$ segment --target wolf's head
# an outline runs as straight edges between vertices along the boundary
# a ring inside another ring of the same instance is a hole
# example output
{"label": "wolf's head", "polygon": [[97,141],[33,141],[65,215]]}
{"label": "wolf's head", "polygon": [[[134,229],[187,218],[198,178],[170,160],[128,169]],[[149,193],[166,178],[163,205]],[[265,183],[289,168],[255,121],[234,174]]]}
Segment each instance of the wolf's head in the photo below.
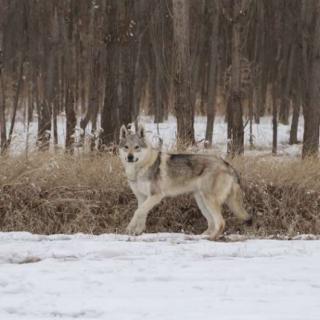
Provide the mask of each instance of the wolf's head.
{"label": "wolf's head", "polygon": [[143,126],[139,126],[137,132],[133,134],[134,133],[129,132],[125,125],[122,125],[120,132],[120,141],[119,145],[120,153],[120,157],[123,163],[137,163],[143,160],[147,155],[149,149],[145,137],[145,131]]}

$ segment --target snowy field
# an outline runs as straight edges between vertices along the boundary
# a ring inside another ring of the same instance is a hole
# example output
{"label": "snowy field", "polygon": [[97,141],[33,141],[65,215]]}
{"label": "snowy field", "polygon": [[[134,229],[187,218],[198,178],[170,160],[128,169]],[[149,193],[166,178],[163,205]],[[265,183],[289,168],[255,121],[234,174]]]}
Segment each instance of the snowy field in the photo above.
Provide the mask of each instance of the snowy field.
{"label": "snowy field", "polygon": [[79,235],[62,235],[42,236],[25,233],[0,233],[0,320],[25,319],[29,320],[62,319],[105,319],[110,320],[145,319],[174,320],[202,319],[283,320],[290,319],[305,320],[320,320],[320,240],[294,240],[290,241],[270,240],[252,240],[233,242],[210,242],[198,236],[189,236],[181,234],[147,234],[137,237],[130,237],[123,235],[103,235],[99,236]]}
{"label": "snowy field", "polygon": [[[249,124],[245,128],[245,147],[247,155],[258,155],[271,154],[272,144],[272,118],[268,116],[261,118],[260,124],[253,124],[253,139],[255,150],[249,150]],[[159,135],[163,140],[164,149],[171,149],[176,144],[176,119],[172,116],[165,122],[158,125],[154,124],[153,117],[141,116],[139,122],[145,125],[149,139],[154,145],[157,145]],[[25,151],[26,143],[28,139],[29,151],[35,150],[37,131],[37,122],[31,122],[29,132],[23,122],[17,122],[11,148],[11,152],[17,154]],[[294,145],[292,146],[288,145],[290,129],[290,125],[286,125],[278,124],[278,155],[283,156],[301,156],[301,145]],[[218,153],[225,154],[227,149],[227,126],[222,116],[215,118],[213,140],[213,150]],[[198,117],[195,118],[194,128],[195,126],[195,136],[199,147],[202,148],[205,136],[206,124],[206,117]],[[65,140],[65,116],[59,116],[58,121],[58,141],[61,148],[63,147]],[[300,116],[298,130],[298,139],[302,142],[303,132],[303,120]],[[90,122],[87,128],[86,139],[90,140]],[[76,131],[76,136],[80,135],[80,130],[78,127]],[[78,150],[81,152],[82,148]]]}

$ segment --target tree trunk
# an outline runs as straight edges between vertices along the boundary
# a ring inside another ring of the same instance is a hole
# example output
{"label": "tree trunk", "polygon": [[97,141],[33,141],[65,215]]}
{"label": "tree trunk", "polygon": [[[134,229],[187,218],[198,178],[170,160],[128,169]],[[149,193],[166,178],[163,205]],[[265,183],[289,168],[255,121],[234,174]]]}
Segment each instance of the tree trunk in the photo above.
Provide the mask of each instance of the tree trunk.
{"label": "tree trunk", "polygon": [[71,86],[68,82],[67,84],[66,93],[66,100],[65,104],[66,112],[66,137],[65,144],[66,150],[67,152],[72,154],[74,152],[75,136],[76,119],[75,108],[74,104],[75,104],[73,91]]}
{"label": "tree trunk", "polygon": [[207,106],[207,121],[205,139],[207,141],[208,147],[212,146],[213,133],[213,129],[215,114],[215,107],[217,87],[217,72],[218,50],[218,46],[219,24],[219,13],[213,5],[214,9],[212,13],[212,30],[210,40],[210,53],[209,68],[208,83],[208,87],[207,85],[208,90],[207,99],[208,97]]}
{"label": "tree trunk", "polygon": [[249,107],[248,105],[249,111],[249,141],[250,149],[251,151],[254,147],[253,134],[253,107],[254,93],[252,89],[249,94]]}
{"label": "tree trunk", "polygon": [[37,144],[40,151],[47,151],[49,148],[50,137],[51,127],[51,111],[50,107],[46,101],[42,101],[42,102],[38,104],[38,133]]}
{"label": "tree trunk", "polygon": [[290,91],[291,87],[292,79],[294,65],[295,49],[295,45],[291,45],[289,57],[289,60],[287,68],[287,74],[285,80],[284,90],[282,98],[281,105],[279,112],[279,119],[280,123],[287,125],[289,124],[290,99],[289,94],[290,96]]}
{"label": "tree trunk", "polygon": [[165,91],[166,90],[162,90],[162,85],[164,74],[164,67],[162,59],[163,41],[163,21],[165,13],[162,9],[161,4],[158,4],[155,9],[154,14],[151,19],[150,34],[150,63],[155,66],[151,69],[150,67],[152,76],[151,77],[152,85],[151,83],[152,90],[154,118],[154,123],[159,123],[163,122],[164,116],[163,99]]}
{"label": "tree trunk", "polygon": [[240,21],[241,9],[241,2],[238,0],[233,1],[233,13],[232,36],[232,48],[231,57],[232,61],[231,80],[230,97],[229,95],[231,112],[230,116],[229,121],[231,121],[231,131],[230,152],[232,157],[243,154],[244,152],[244,132],[242,115],[241,94],[240,79],[241,81],[241,65],[240,61],[241,47],[240,39],[241,29]]}
{"label": "tree trunk", "polygon": [[317,156],[319,151],[319,138],[320,110],[319,104],[320,102],[320,7],[318,3],[316,3],[316,14],[315,12],[316,23],[313,37],[312,58],[311,63],[310,78],[309,83],[307,104],[305,110],[304,116],[305,120],[304,125],[304,133],[303,142],[302,157],[304,158],[308,156]]}
{"label": "tree trunk", "polygon": [[135,123],[136,129],[137,130],[138,125],[139,107],[142,89],[142,85],[143,83],[141,78],[142,76],[140,71],[141,67],[140,66],[141,54],[142,38],[142,34],[139,34],[138,37],[137,51],[135,59],[136,59],[135,63],[134,72],[133,96],[133,103],[132,107],[133,117]]}
{"label": "tree trunk", "polygon": [[177,121],[177,143],[181,146],[186,146],[194,143],[194,107],[191,103],[191,78],[190,61],[189,16],[189,8],[190,2],[183,0],[173,0],[174,47],[175,58],[174,69],[174,85],[175,109]]}
{"label": "tree trunk", "polygon": [[58,127],[57,123],[58,109],[58,103],[56,100],[53,106],[52,114],[53,122],[53,143],[56,147],[58,144]]}
{"label": "tree trunk", "polygon": [[275,155],[277,154],[278,127],[278,110],[277,99],[276,88],[276,84],[273,84],[272,93],[272,120],[273,130],[272,149],[272,154]]}
{"label": "tree trunk", "polygon": [[74,58],[73,52],[74,42],[73,40],[74,36],[74,32],[75,10],[76,0],[72,0],[70,3],[69,20],[67,31],[67,35],[65,45],[65,63],[66,61],[65,70],[66,74],[65,85],[65,101],[66,123],[66,132],[65,147],[67,152],[72,154],[74,152],[75,140],[76,114],[75,112],[76,104],[76,86],[75,84],[77,80],[74,76],[74,70],[72,62]]}
{"label": "tree trunk", "polygon": [[48,58],[46,68],[44,75],[45,80],[43,93],[43,97],[40,109],[38,125],[38,144],[39,150],[44,151],[49,149],[51,134],[52,114],[54,94],[54,87],[55,57],[52,51],[53,48],[52,43],[48,43],[46,49],[46,54]]}
{"label": "tree trunk", "polygon": [[134,93],[132,81],[134,79],[135,67],[135,61],[131,55],[135,50],[135,36],[133,27],[135,23],[133,24],[134,17],[128,15],[132,10],[133,2],[120,0],[112,0],[107,7],[106,22],[107,41],[106,46],[106,67],[105,96],[101,119],[101,124],[103,132],[101,137],[103,144],[107,145],[114,142],[118,142],[119,134],[120,124],[128,124],[132,119],[132,104]]}
{"label": "tree trunk", "polygon": [[119,44],[117,40],[118,35],[116,26],[117,22],[117,5],[116,1],[111,1],[109,6],[107,7],[106,20],[106,31],[109,36],[108,42],[106,44],[106,55],[105,72],[106,76],[105,83],[105,90],[103,107],[101,117],[101,126],[103,130],[101,135],[102,145],[108,145],[117,140],[118,134],[117,130],[119,127],[118,100],[118,79],[117,79],[119,63]]}
{"label": "tree trunk", "polygon": [[[164,114],[163,110],[162,97],[160,78],[160,70],[159,66],[158,66],[155,71],[155,81],[154,86],[153,86],[155,90],[154,94],[155,100],[155,114],[154,121],[155,123],[159,123],[163,122]],[[158,62],[156,58],[156,64],[159,64],[159,60]]]}
{"label": "tree trunk", "polygon": [[[197,99],[199,95],[199,89],[201,89],[201,79],[204,75],[202,71],[202,66],[203,64],[207,65],[207,57],[206,48],[208,44],[208,38],[206,30],[207,21],[201,21],[199,18],[192,23],[190,21],[192,30],[190,34],[189,41],[191,41],[192,45],[190,48],[190,62],[192,66],[191,79],[191,104],[195,107],[197,103]],[[210,6],[214,6],[214,2],[208,3],[205,1],[199,1],[198,4],[197,9],[199,16],[204,19]],[[192,0],[189,4],[192,5]]]}
{"label": "tree trunk", "polygon": [[[85,135],[85,131],[90,119],[93,125],[93,121],[96,127],[96,120],[99,108],[99,80],[99,69],[100,65],[99,63],[100,57],[99,52],[94,54],[93,53],[91,71],[89,83],[89,95],[88,104],[86,112],[85,117],[80,120],[80,127],[82,131],[81,134],[81,139],[83,140]],[[92,127],[93,131],[97,129]]]}
{"label": "tree trunk", "polygon": [[0,89],[1,93],[0,106],[0,150],[1,153],[5,145],[7,139],[6,132],[6,127],[5,108],[5,87],[3,79],[3,73],[1,69],[0,70]]}
{"label": "tree trunk", "polygon": [[13,112],[10,126],[9,131],[8,138],[3,146],[2,151],[2,153],[6,151],[9,148],[11,141],[16,118],[17,111],[19,102],[19,98],[22,85],[23,77],[24,64],[25,58],[24,53],[21,59],[19,68],[19,72],[18,76],[16,89],[14,97],[13,108]]}
{"label": "tree trunk", "polygon": [[297,138],[298,130],[298,125],[300,110],[300,101],[297,100],[299,99],[293,99],[293,112],[291,125],[289,143],[290,145],[294,144],[298,144],[298,136]]}

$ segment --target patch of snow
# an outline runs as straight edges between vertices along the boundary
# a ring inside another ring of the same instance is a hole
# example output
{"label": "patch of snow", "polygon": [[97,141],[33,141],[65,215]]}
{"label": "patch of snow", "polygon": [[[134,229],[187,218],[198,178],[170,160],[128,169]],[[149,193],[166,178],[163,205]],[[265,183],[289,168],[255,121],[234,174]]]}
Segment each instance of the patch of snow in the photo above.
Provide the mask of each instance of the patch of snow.
{"label": "patch of snow", "polygon": [[[253,124],[253,138],[255,149],[250,151],[249,144],[249,124],[245,128],[245,144],[246,154],[251,155],[257,155],[270,154],[272,147],[272,119],[269,115],[260,119],[260,124]],[[171,149],[175,146],[176,140],[176,133],[177,129],[175,117],[169,116],[168,120],[162,123],[158,124],[153,123],[153,117],[147,116],[140,116],[139,120],[145,127],[151,141],[156,147],[159,142],[159,137],[163,138],[163,146],[165,150]],[[290,156],[293,157],[300,156],[302,144],[290,146],[288,143],[289,139],[290,126],[278,123],[278,155]],[[227,125],[222,116],[217,116],[214,123],[213,142],[213,151],[221,154],[225,154],[227,150]],[[25,152],[26,130],[26,125],[22,122],[17,122],[15,127],[14,134],[10,149],[12,154],[17,154]],[[194,124],[196,141],[202,149],[205,139],[206,121],[206,117],[196,116]],[[58,144],[60,148],[63,148],[65,141],[65,131],[66,120],[64,115],[58,116]],[[30,123],[29,132],[29,151],[36,150],[37,128],[37,121]],[[298,140],[302,141],[303,133],[303,119],[299,119],[298,134]],[[89,139],[91,128],[91,123],[89,123],[86,132],[86,139]],[[76,140],[79,139],[80,130],[78,125],[76,132]]]}
{"label": "patch of snow", "polygon": [[97,236],[79,234],[73,235],[34,235],[25,233],[0,233],[0,319],[10,320],[15,319],[106,319],[110,320],[125,319],[220,319],[269,320],[276,319],[319,320],[320,308],[320,240],[253,240],[229,242],[210,242],[201,237],[181,234],[146,234],[136,237],[124,235],[108,234]]}

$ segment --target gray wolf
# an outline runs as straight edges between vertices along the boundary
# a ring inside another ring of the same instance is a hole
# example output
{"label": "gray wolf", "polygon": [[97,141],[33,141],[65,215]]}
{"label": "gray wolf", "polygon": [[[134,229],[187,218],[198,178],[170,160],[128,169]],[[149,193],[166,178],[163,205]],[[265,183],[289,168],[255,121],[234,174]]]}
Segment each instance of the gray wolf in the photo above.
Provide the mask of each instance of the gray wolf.
{"label": "gray wolf", "polygon": [[165,197],[171,197],[186,193],[190,193],[194,195],[197,204],[201,212],[207,221],[208,227],[204,234],[208,235],[210,240],[216,240],[223,232],[225,224],[221,211],[223,203],[226,203],[233,213],[240,219],[249,223],[251,218],[244,208],[241,190],[238,177],[234,169],[224,160],[213,155],[203,154],[165,153],[152,148],[146,140],[144,127],[140,126],[136,133],[132,133],[123,125],[120,130],[119,152],[129,184],[138,201],[138,207],[127,228],[127,232],[134,235],[141,234],[145,229],[146,221],[149,211]]}

